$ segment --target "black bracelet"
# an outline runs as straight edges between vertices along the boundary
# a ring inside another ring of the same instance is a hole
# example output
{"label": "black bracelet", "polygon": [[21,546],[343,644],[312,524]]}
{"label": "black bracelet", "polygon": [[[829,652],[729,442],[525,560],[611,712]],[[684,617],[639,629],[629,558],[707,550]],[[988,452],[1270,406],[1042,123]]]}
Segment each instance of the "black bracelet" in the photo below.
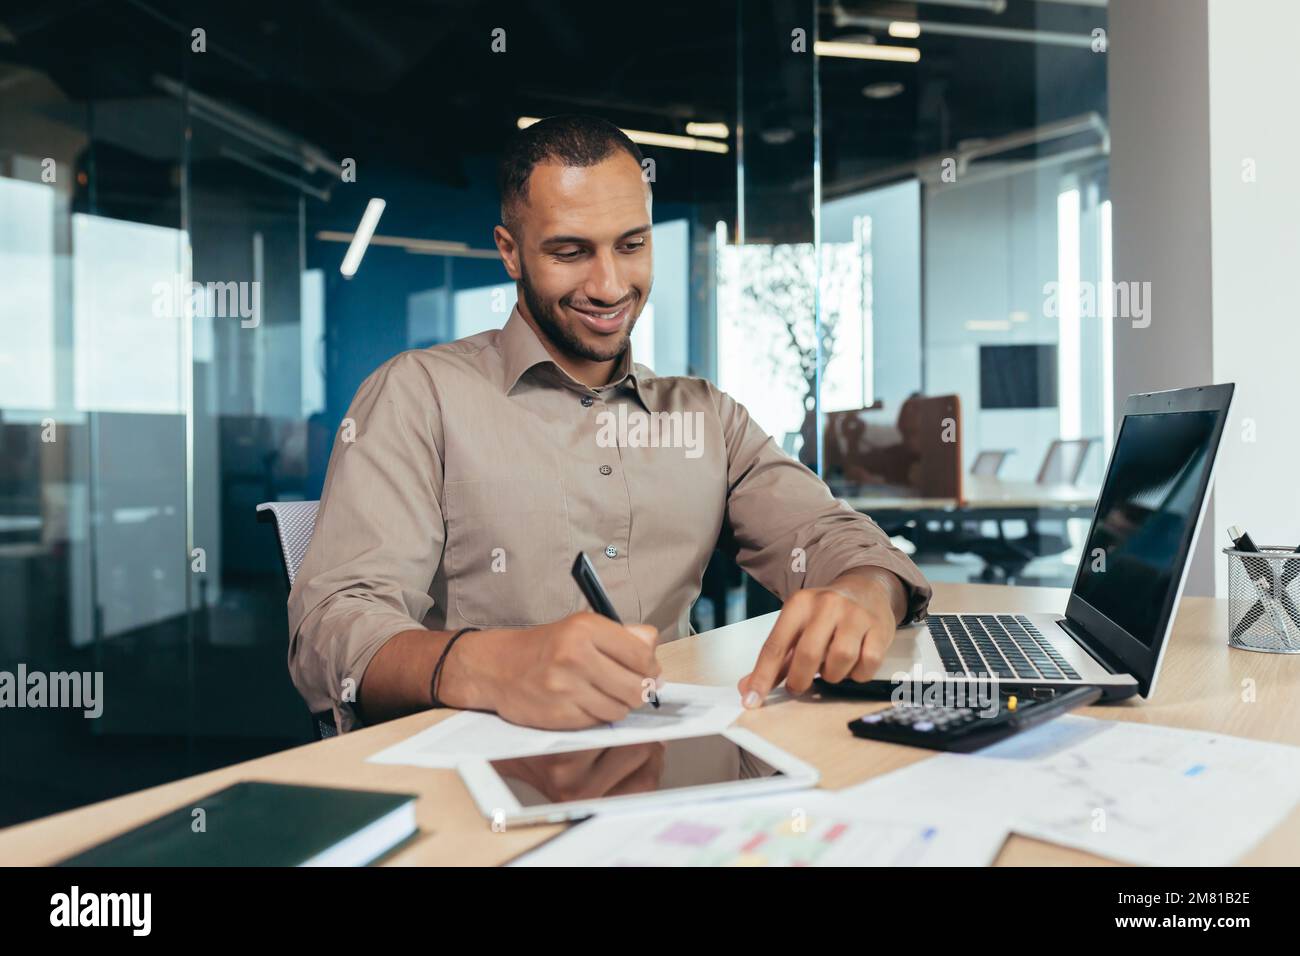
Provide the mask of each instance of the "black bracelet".
{"label": "black bracelet", "polygon": [[435,666],[431,680],[430,687],[433,708],[445,707],[438,697],[438,684],[443,667],[450,651],[459,638],[467,633],[479,631],[473,627],[466,627],[455,632],[445,646]]}

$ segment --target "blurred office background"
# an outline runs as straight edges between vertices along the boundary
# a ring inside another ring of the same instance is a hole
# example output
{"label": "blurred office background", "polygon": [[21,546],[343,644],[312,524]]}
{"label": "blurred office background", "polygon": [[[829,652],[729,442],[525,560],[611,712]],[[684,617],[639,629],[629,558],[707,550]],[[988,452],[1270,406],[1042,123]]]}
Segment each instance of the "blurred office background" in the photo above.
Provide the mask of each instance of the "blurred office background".
{"label": "blurred office background", "polygon": [[[1079,288],[1111,279],[1105,0],[1017,0],[660,2],[619,12],[605,3],[49,2],[0,8],[0,669],[103,671],[106,707],[97,721],[67,710],[9,711],[0,716],[0,826],[310,740],[309,719],[286,674],[285,586],[271,528],[253,520],[257,502],[317,498],[334,433],[359,382],[390,356],[502,325],[515,298],[493,248],[495,152],[519,123],[559,112],[594,112],[633,132],[654,164],[656,285],[633,339],[635,357],[663,374],[705,375],[743,401],[775,440],[884,525],[935,579],[1067,584],[1112,436],[1112,345],[1106,296],[1089,305]],[[694,615],[699,628],[769,609],[773,601],[719,557]],[[372,198],[387,204],[356,275],[339,272],[347,245]],[[188,282],[208,291],[191,303]]]}

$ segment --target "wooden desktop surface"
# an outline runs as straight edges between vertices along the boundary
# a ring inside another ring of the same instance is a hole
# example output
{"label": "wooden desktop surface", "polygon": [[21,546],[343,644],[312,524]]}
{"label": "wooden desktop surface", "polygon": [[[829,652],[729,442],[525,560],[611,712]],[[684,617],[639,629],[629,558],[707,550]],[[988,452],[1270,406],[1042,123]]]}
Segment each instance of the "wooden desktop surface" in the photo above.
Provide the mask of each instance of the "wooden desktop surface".
{"label": "wooden desktop surface", "polygon": [[[181,780],[0,831],[0,864],[38,865],[51,863],[238,781],[260,780],[417,793],[420,836],[385,861],[391,865],[495,865],[506,861],[559,832],[561,825],[516,828],[496,834],[479,814],[456,772],[366,763],[366,757],[447,717],[451,712],[427,712]],[[1300,657],[1229,650],[1226,637],[1226,602],[1202,598],[1184,599],[1153,699],[1082,710],[1087,715],[1211,731],[1300,746]],[[822,788],[840,788],[932,756],[929,752],[855,738],[845,729],[847,721],[883,704],[802,698],[744,713],[738,722],[820,769]],[[731,685],[750,669],[767,628],[742,623],[661,646],[659,653],[666,680]],[[1063,611],[1066,590],[937,583],[934,611]],[[1096,864],[1108,862],[1090,854],[1012,835],[996,861],[1003,865]],[[1242,858],[1243,864],[1300,865],[1300,810],[1295,810],[1268,838]],[[1242,702],[1246,680],[1254,680],[1254,702]]]}

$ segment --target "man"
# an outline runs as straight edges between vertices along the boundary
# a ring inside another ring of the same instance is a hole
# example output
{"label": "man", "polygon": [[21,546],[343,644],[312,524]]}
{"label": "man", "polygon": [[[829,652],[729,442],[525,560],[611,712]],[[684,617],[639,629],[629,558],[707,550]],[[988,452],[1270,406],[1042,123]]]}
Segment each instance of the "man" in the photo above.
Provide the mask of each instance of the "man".
{"label": "man", "polygon": [[[576,728],[619,719],[643,703],[645,689],[660,676],[654,645],[689,634],[688,616],[709,557],[720,537],[752,576],[785,600],[783,610],[753,669],[737,686],[746,707],[756,707],[782,678],[793,693],[805,691],[819,672],[829,680],[870,678],[902,621],[923,615],[931,593],[922,575],[870,520],[835,500],[819,478],[778,449],[737,402],[703,379],[657,376],[631,359],[629,337],[650,293],[652,274],[651,196],[637,147],[615,127],[596,118],[571,116],[546,119],[516,134],[500,162],[502,221],[493,234],[507,272],[517,285],[519,302],[503,328],[434,348],[404,352],[383,365],[361,385],[333,448],[313,539],[290,595],[290,670],[313,712],[331,710],[340,731],[438,704],[496,712],[515,723],[546,728]],[[579,549],[591,556],[626,628],[588,611],[568,571]]]}

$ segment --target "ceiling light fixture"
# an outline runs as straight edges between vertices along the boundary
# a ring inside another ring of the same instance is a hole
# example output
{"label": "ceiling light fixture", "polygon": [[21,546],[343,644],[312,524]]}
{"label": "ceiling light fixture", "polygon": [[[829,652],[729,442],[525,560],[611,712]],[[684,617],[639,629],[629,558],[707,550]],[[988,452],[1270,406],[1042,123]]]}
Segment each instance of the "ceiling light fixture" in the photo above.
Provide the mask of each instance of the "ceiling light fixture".
{"label": "ceiling light fixture", "polygon": [[728,138],[730,132],[728,124],[720,122],[687,122],[686,127],[686,134],[695,137],[708,137],[722,139]]}
{"label": "ceiling light fixture", "polygon": [[[729,152],[729,146],[725,143],[689,136],[623,128],[622,132],[638,144],[705,152],[725,154]],[[517,119],[517,128],[524,129],[538,122],[540,118],[523,116]]]}
{"label": "ceiling light fixture", "polygon": [[888,32],[891,37],[906,39],[915,39],[919,37],[921,33],[921,28],[919,23],[911,21],[894,21],[889,24]]}
{"label": "ceiling light fixture", "polygon": [[343,276],[350,278],[354,276],[369,244],[386,205],[385,200],[373,197],[369,202],[354,235],[339,270]]}
{"label": "ceiling light fixture", "polygon": [[853,43],[834,41],[816,41],[814,45],[815,55],[856,59],[914,63],[920,61],[920,50],[912,47],[891,46],[876,44]]}

